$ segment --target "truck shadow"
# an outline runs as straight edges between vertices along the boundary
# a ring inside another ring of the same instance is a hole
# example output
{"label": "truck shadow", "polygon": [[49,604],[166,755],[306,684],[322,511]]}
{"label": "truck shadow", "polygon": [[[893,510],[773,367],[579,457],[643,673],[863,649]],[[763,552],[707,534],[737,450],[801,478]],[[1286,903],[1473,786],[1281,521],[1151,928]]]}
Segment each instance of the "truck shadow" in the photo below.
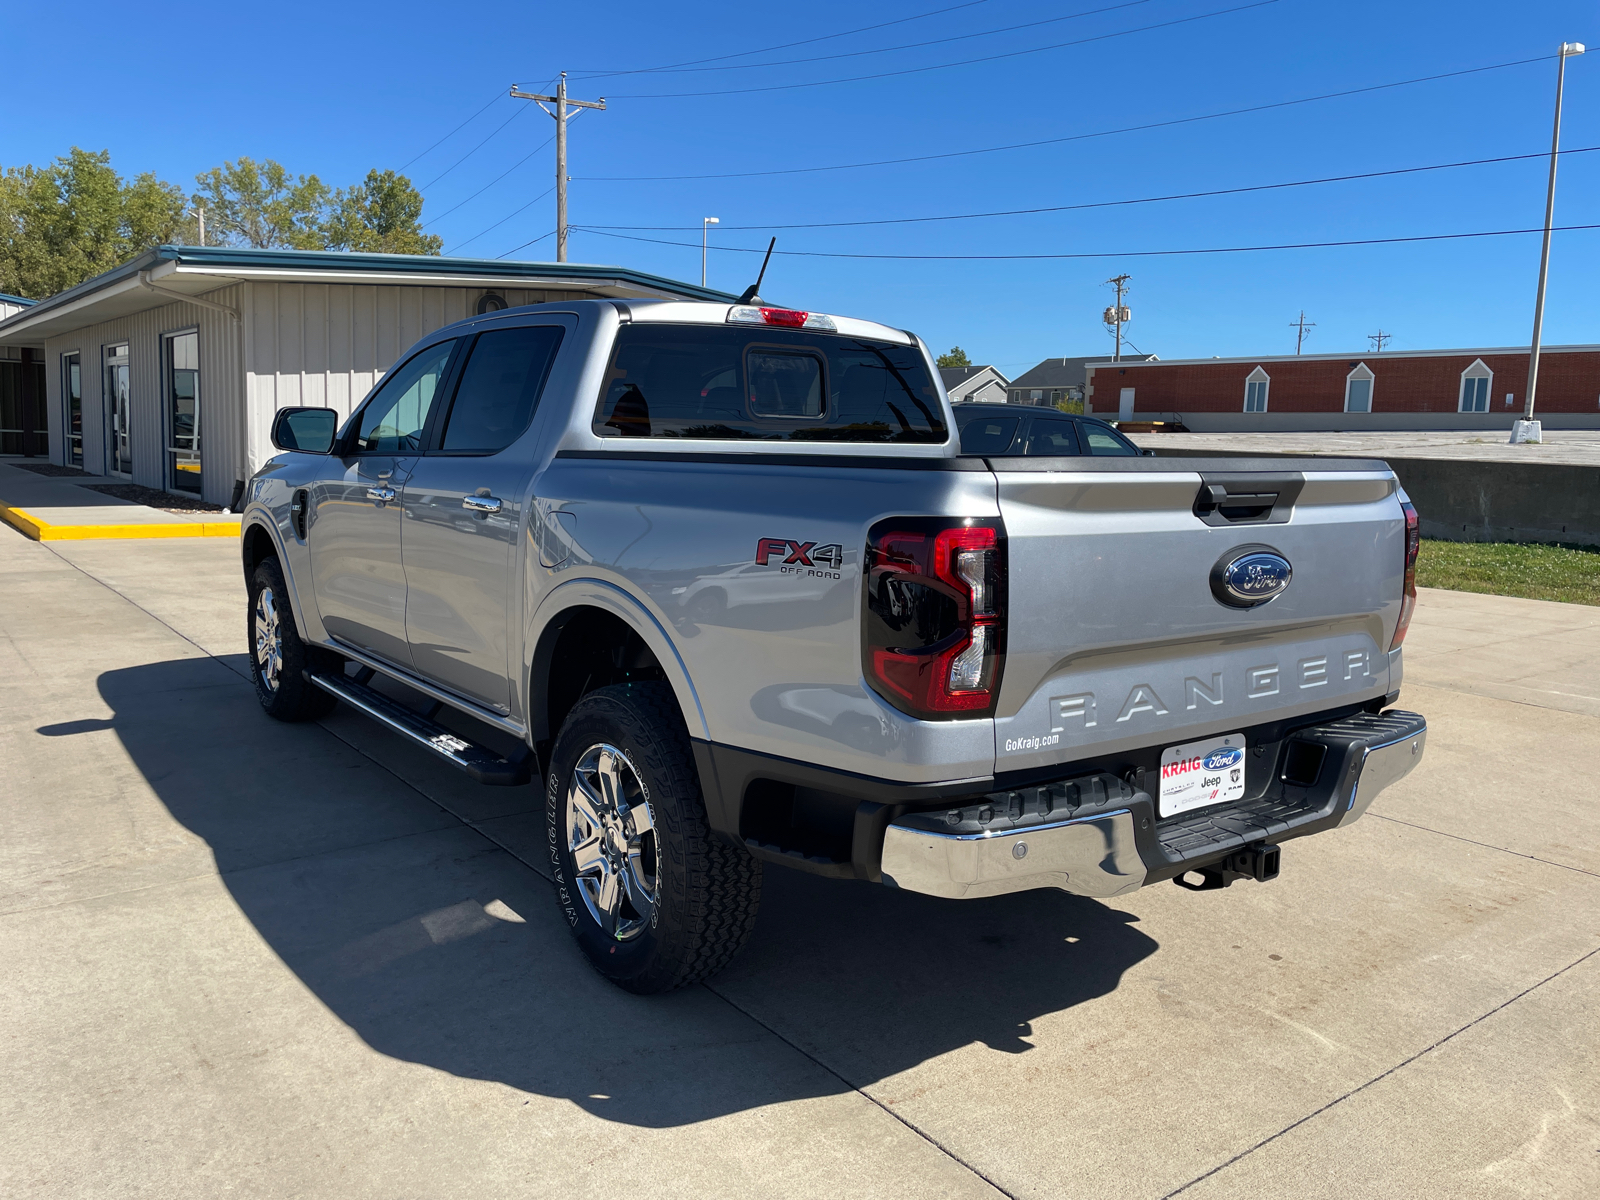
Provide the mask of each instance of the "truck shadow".
{"label": "truck shadow", "polygon": [[[630,996],[602,981],[582,960],[561,923],[547,880],[531,868],[543,823],[531,788],[524,811],[489,822],[485,828],[520,851],[519,860],[402,782],[423,753],[395,743],[391,762],[377,763],[315,725],[285,726],[263,717],[247,684],[211,659],[187,659],[106,672],[98,684],[125,749],[170,814],[210,846],[224,885],[265,944],[324,1007],[375,1050],[399,1060],[570,1102],[611,1121],[649,1128],[672,1127],[753,1108],[870,1085],[975,1042],[1003,1054],[1027,1054],[1035,1021],[1106,995],[1158,945],[1116,908],[1049,890],[961,903],[769,868],[758,932],[732,968],[703,986],[652,999]],[[39,730],[69,737],[80,722]]]}

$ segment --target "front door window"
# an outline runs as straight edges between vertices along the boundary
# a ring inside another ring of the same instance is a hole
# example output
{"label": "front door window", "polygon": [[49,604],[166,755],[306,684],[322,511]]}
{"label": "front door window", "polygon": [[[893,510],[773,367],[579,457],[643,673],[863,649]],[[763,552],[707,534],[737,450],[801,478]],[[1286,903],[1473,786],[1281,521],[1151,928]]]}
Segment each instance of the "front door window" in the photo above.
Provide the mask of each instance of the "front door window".
{"label": "front door window", "polygon": [[107,432],[106,468],[108,473],[127,476],[132,474],[131,442],[129,429],[130,387],[128,345],[124,343],[107,347],[105,373]]}
{"label": "front door window", "polygon": [[63,356],[63,389],[65,413],[65,465],[82,468],[83,462],[81,357],[77,352]]}
{"label": "front door window", "polygon": [[171,485],[174,489],[198,494],[201,490],[201,420],[199,386],[198,335],[195,331],[165,337],[165,369],[171,439],[169,446],[171,469]]}

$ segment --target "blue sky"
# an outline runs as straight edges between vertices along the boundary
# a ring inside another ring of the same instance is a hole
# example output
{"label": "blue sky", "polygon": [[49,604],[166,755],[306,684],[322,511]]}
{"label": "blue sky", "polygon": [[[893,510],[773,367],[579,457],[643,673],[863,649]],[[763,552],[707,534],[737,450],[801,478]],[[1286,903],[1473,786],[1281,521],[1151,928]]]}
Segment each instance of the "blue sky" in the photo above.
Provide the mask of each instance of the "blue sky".
{"label": "blue sky", "polygon": [[[42,163],[76,145],[109,150],[124,175],[147,169],[181,184],[226,158],[270,157],[336,185],[356,181],[371,167],[402,167],[426,193],[425,219],[450,251],[493,258],[553,229],[551,119],[503,93],[513,81],[539,91],[565,68],[575,97],[607,96],[609,109],[572,122],[570,218],[575,226],[634,227],[634,236],[693,243],[693,249],[574,230],[570,257],[698,280],[700,217],[716,215],[709,282],[736,291],[752,278],[759,259],[725,247],[764,247],[771,226],[1099,203],[1548,151],[1557,48],[1562,40],[1600,43],[1594,4],[1536,3],[1249,0],[982,0],[926,17],[961,0],[785,4],[299,4],[229,9],[210,4],[157,4],[140,12],[91,0],[75,8],[70,40],[47,5],[9,14],[12,41],[33,50],[11,58],[0,164]],[[779,250],[891,255],[1111,254],[1097,259],[956,261],[775,256],[763,294],[780,303],[889,321],[1015,374],[1044,356],[1101,354],[1111,344],[1099,321],[1114,273],[1132,274],[1132,344],[1164,358],[1292,353],[1298,311],[1315,323],[1308,351],[1360,351],[1381,327],[1393,349],[1516,344],[1529,338],[1538,236],[1185,257],[1133,257],[1127,252],[1522,229],[1542,223],[1546,162],[1531,160],[1192,200],[939,223],[777,231]],[[1600,230],[1557,233],[1546,320],[1546,343],[1596,342]],[[1539,57],[1535,63],[1261,112],[1014,150],[859,169],[687,179],[933,155],[1114,130]],[[1600,48],[1569,62],[1563,148],[1600,146]],[[1599,224],[1600,151],[1563,158],[1557,224]],[[753,56],[725,57],[897,20],[890,26]],[[512,256],[553,259],[551,237]],[[645,70],[711,58],[717,70]],[[889,77],[789,88],[888,71]],[[466,128],[421,153],[481,108]]]}

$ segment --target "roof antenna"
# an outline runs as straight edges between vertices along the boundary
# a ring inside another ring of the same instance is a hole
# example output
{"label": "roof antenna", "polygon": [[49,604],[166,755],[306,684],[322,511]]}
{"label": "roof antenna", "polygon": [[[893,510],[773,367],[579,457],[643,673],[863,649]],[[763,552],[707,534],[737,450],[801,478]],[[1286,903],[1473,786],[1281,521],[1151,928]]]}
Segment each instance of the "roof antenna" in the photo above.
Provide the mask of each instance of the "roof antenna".
{"label": "roof antenna", "polygon": [[753,301],[759,301],[759,290],[777,238],[773,236],[771,240],[756,282],[744,291],[739,298],[738,304],[748,304]]}

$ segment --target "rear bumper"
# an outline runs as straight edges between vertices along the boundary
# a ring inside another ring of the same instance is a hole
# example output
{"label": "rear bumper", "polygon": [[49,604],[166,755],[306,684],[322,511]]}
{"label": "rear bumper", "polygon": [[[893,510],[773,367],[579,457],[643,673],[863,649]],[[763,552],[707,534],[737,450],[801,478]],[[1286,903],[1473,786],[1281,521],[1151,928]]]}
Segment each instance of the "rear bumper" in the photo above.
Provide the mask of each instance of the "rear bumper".
{"label": "rear bumper", "polygon": [[1241,848],[1261,842],[1280,842],[1348,824],[1362,816],[1377,793],[1408,775],[1421,759],[1426,741],[1426,721],[1418,714],[1394,710],[1381,714],[1361,714],[1295,731],[1281,746],[1270,775],[1248,800],[1160,821],[1152,797],[1133,782],[1105,773],[989,795],[958,808],[904,815],[886,826],[880,867],[883,883],[947,898],[973,898],[1046,887],[1101,898],[1123,895],[1144,885],[1219,863]]}

